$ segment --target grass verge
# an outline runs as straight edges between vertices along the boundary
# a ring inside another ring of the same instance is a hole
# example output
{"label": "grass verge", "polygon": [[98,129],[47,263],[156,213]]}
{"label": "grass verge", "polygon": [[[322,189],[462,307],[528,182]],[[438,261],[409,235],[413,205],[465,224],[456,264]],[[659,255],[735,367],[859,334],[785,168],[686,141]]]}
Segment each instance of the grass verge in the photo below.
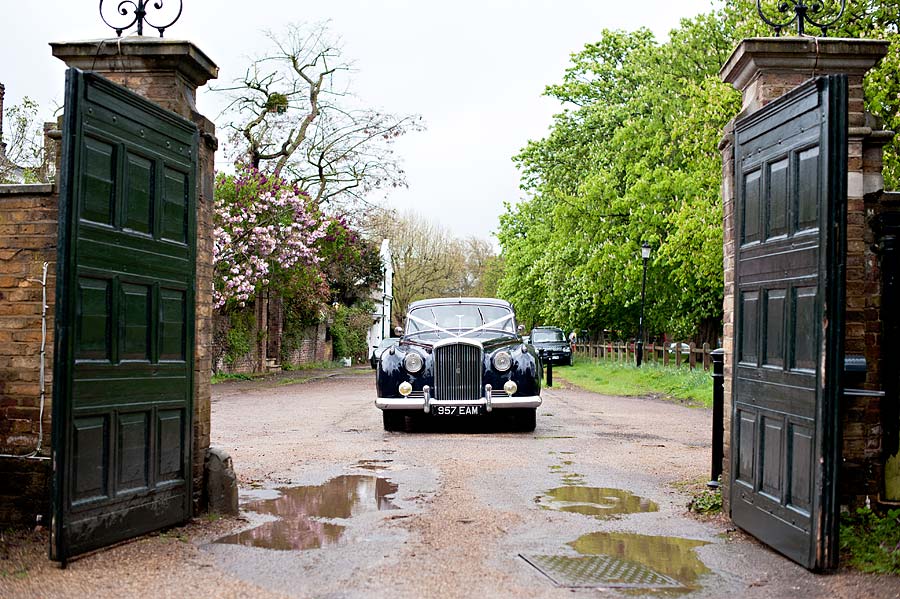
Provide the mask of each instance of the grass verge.
{"label": "grass verge", "polygon": [[880,515],[868,508],[860,508],[854,513],[842,515],[840,532],[840,543],[843,562],[858,570],[874,573],[900,575],[900,509],[889,510],[886,514]]}
{"label": "grass verge", "polygon": [[319,362],[314,362],[297,365],[283,364],[281,369],[285,371],[322,370],[327,370],[345,368],[341,361],[317,361]]}
{"label": "grass verge", "polygon": [[576,358],[574,366],[554,369],[554,376],[569,382],[583,389],[601,394],[623,396],[660,396],[666,399],[673,399],[710,408],[712,404],[712,379],[709,372],[699,369],[692,371],[685,367],[678,368],[671,366],[667,367],[645,362],[639,369],[635,365],[603,360],[596,361],[585,358]]}
{"label": "grass verge", "polygon": [[211,383],[215,384],[227,381],[238,380],[253,380],[255,377],[249,374],[231,373],[217,373],[212,375],[211,379]]}

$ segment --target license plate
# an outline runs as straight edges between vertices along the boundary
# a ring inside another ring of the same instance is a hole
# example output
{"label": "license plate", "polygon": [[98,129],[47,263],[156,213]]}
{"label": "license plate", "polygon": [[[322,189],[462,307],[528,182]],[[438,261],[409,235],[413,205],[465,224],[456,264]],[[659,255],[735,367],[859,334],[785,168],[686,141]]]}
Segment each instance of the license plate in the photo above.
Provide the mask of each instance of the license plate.
{"label": "license plate", "polygon": [[457,406],[453,405],[449,406],[439,405],[431,405],[432,413],[436,416],[464,416],[477,415],[481,414],[481,405],[465,405]]}

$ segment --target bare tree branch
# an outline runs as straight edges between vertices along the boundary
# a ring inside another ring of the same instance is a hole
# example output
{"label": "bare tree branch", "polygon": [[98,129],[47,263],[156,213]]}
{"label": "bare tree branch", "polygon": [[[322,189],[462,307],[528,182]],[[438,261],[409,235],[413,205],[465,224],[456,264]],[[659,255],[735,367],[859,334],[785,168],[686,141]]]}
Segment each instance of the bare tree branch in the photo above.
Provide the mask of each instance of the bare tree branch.
{"label": "bare tree branch", "polygon": [[283,176],[311,195],[319,204],[360,203],[368,192],[381,188],[405,186],[405,174],[391,146],[394,141],[406,133],[423,129],[420,116],[399,116],[359,107],[359,102],[343,87],[341,75],[351,70],[351,65],[343,59],[339,43],[333,40],[326,23],[309,26],[290,25],[281,33],[266,32],[272,48],[263,56],[256,58],[234,85],[216,89],[233,97],[223,113],[229,120],[226,126],[234,157],[248,162],[251,166]]}

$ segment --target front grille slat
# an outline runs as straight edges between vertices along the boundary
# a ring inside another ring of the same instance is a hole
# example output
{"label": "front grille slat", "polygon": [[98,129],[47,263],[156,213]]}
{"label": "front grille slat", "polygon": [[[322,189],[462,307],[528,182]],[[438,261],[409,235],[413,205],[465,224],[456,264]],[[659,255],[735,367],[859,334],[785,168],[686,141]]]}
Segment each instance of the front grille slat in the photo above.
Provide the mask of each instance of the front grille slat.
{"label": "front grille slat", "polygon": [[434,349],[435,389],[435,400],[474,400],[481,398],[482,366],[482,350],[479,346],[463,343],[451,343]]}

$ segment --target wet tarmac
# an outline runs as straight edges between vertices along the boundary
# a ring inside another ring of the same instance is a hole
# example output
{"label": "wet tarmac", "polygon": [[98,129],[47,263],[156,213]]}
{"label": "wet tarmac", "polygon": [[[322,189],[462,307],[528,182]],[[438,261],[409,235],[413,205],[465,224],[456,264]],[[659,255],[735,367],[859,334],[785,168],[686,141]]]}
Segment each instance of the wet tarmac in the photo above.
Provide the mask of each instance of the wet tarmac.
{"label": "wet tarmac", "polygon": [[215,543],[243,545],[283,551],[315,549],[340,543],[346,526],[327,520],[344,520],[365,512],[390,510],[398,508],[391,500],[399,487],[384,478],[364,475],[343,475],[331,479],[322,485],[278,488],[276,498],[251,500],[242,506],[246,510],[278,518],[262,525],[217,539]]}

